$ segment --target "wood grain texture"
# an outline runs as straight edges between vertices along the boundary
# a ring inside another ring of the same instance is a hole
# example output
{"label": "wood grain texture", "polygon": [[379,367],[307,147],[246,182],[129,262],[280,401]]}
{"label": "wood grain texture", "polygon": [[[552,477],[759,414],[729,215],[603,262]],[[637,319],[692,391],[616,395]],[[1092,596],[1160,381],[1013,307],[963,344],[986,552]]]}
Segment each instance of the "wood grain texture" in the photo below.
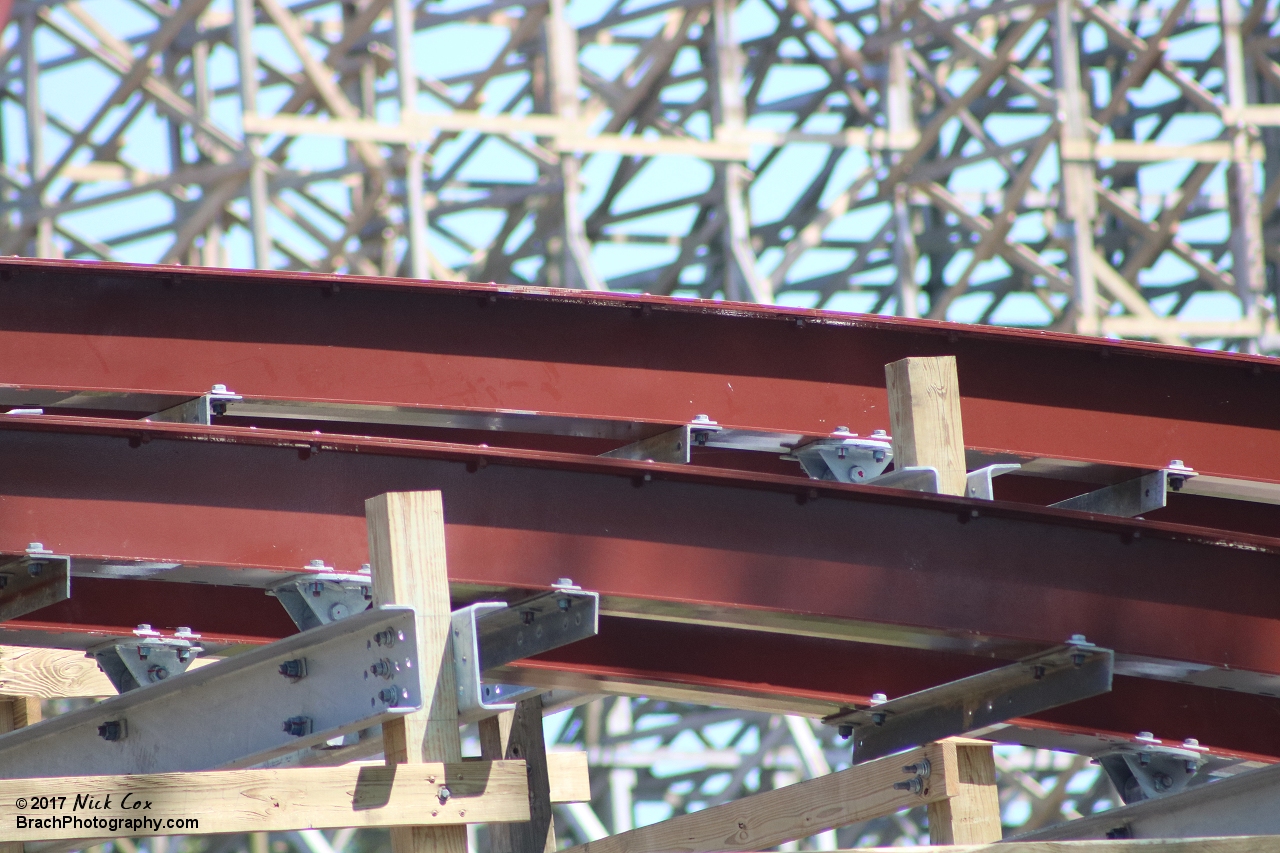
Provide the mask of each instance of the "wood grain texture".
{"label": "wood grain texture", "polygon": [[929,804],[928,815],[931,845],[998,842],[1003,836],[992,745],[957,738],[940,742],[937,746],[943,750],[944,759],[942,769],[946,775],[945,786],[951,797]]}
{"label": "wood grain texture", "polygon": [[546,753],[548,770],[550,802],[555,803],[566,803],[587,802],[591,800],[590,782],[587,755],[586,751],[555,751]]}
{"label": "wood grain texture", "polygon": [[[0,697],[0,734],[11,732],[40,721],[41,717],[41,709],[39,699],[25,696],[14,696],[12,697]],[[0,848],[0,853],[23,853],[24,846],[21,841],[0,840]],[[7,825],[0,821],[0,839],[8,838],[4,831]]]}
{"label": "wood grain texture", "polygon": [[[188,817],[198,820],[198,834],[282,831],[316,828],[403,826],[409,822],[455,828],[467,823],[523,821],[529,818],[525,762],[422,763],[411,765],[238,770],[126,776],[71,777],[27,780],[0,780],[0,837],[15,841],[40,841],[81,838],[87,834],[84,826],[17,828],[18,813],[30,818],[69,817],[116,819],[146,817],[160,821]],[[194,834],[188,827],[163,827],[143,833],[129,828],[94,827],[90,831],[97,839],[117,835]],[[17,798],[55,794],[66,799],[55,808],[15,808]],[[446,786],[450,794],[442,804],[439,793]],[[86,804],[91,799],[102,807],[90,810]],[[77,795],[85,798],[76,809]],[[133,809],[132,803],[151,804]]]}
{"label": "wood grain texture", "polygon": [[543,733],[543,720],[541,695],[517,703],[515,710],[481,722],[481,740],[482,756],[497,759],[523,760],[527,763],[530,819],[528,823],[510,824],[491,833],[493,853],[555,853],[555,841],[547,758]]}
{"label": "wood grain texture", "polygon": [[[569,849],[573,853],[739,853],[763,850],[829,829],[883,816],[948,798],[945,751],[939,744],[934,744],[827,775],[674,818]],[[894,783],[907,779],[902,767],[927,756],[935,770],[920,795],[892,788]]]}
{"label": "wood grain texture", "polygon": [[895,469],[910,466],[928,466],[938,469],[940,493],[963,496],[966,491],[966,474],[958,376],[954,355],[924,358],[906,358],[885,366]]}
{"label": "wood grain texture", "polygon": [[[1013,841],[996,844],[931,846],[930,851],[938,853],[1280,853],[1280,836],[1243,836],[1223,838],[1059,841],[1022,842]],[[888,848],[860,848],[856,853],[900,853],[902,847]]]}
{"label": "wood grain texture", "polygon": [[[461,747],[457,719],[457,691],[451,644],[451,605],[448,585],[442,494],[437,492],[387,493],[365,501],[375,607],[384,604],[411,604],[417,612],[418,657],[421,667],[423,710],[383,723],[384,756],[387,764],[417,764],[430,761],[461,762]],[[468,853],[465,827],[397,826],[391,830],[392,853]]]}
{"label": "wood grain texture", "polygon": [[0,695],[25,696],[43,699],[71,697],[95,698],[116,695],[117,691],[106,676],[98,668],[95,661],[82,652],[60,649],[31,648],[5,645],[0,647]]}

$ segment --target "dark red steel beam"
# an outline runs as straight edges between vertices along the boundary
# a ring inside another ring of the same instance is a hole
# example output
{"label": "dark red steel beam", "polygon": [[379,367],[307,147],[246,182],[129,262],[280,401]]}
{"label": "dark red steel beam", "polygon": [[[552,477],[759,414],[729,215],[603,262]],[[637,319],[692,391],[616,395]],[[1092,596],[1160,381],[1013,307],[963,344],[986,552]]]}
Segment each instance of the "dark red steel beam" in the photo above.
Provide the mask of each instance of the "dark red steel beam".
{"label": "dark red steel beam", "polygon": [[[891,642],[920,645],[1053,644],[1075,632],[1122,653],[1280,674],[1280,541],[1138,520],[1101,520],[1059,511],[730,472],[388,439],[378,440],[241,429],[79,419],[7,417],[0,427],[0,550],[21,551],[30,540],[79,557],[227,566],[223,583],[237,583],[236,566],[295,571],[315,557],[348,571],[367,561],[363,501],[386,490],[440,489],[444,492],[451,579],[461,589],[544,588],[563,575],[605,595],[609,607],[678,609],[685,619],[729,610],[761,623],[798,616],[813,625],[871,625]],[[186,623],[216,640],[267,640],[289,629],[259,589],[77,579],[71,601],[5,626],[14,631],[128,630],[141,620],[169,628]],[[1205,706],[1203,688],[1152,684],[1159,696],[1172,691],[1162,732],[1198,729],[1204,708],[1221,708],[1222,697]],[[1278,756],[1260,725],[1254,741],[1240,733],[1214,745]],[[1127,716],[1124,703],[1106,709],[1109,730],[1156,726],[1146,713]],[[1255,720],[1265,700],[1241,697],[1240,720]],[[747,655],[782,642],[782,634],[757,633]],[[816,689],[798,678],[782,687]],[[824,657],[833,668],[845,664],[839,655]]]}
{"label": "dark red steel beam", "polygon": [[609,419],[681,423],[702,412],[726,424],[820,435],[843,423],[860,432],[889,427],[882,365],[905,356],[953,354],[959,359],[966,441],[970,446],[1044,456],[1079,458],[1156,468],[1177,457],[1206,474],[1280,480],[1280,365],[1270,359],[1052,334],[789,309],[645,297],[342,277],[3,259],[0,266],[0,383],[14,386],[199,394],[218,382],[251,396],[397,405],[516,410]]}

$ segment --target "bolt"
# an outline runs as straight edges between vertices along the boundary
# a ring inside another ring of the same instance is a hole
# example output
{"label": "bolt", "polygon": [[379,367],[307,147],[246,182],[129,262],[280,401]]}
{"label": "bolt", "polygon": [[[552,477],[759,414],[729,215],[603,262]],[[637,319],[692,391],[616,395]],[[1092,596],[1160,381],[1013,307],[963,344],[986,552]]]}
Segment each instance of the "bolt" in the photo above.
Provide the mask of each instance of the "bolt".
{"label": "bolt", "polygon": [[710,423],[714,423],[710,417],[706,414],[698,414],[694,416],[694,417],[692,422],[702,424]]}
{"label": "bolt", "polygon": [[888,701],[885,693],[873,693],[870,699],[870,704],[873,706],[882,704]]}
{"label": "bolt", "polygon": [[382,658],[370,667],[370,674],[378,676],[387,679],[392,678],[396,670],[395,666],[391,660],[387,658]]}
{"label": "bolt", "polygon": [[1185,763],[1186,774],[1193,775],[1198,771],[1198,762],[1194,760],[1187,760]]}
{"label": "bolt", "polygon": [[39,542],[33,542],[28,544],[27,549],[28,552],[32,552],[39,553],[44,551],[43,543]]}
{"label": "bolt", "polygon": [[886,719],[886,714],[882,713],[873,713],[871,716],[873,723],[877,726],[881,726],[885,723]]}
{"label": "bolt", "polygon": [[450,789],[446,786],[443,786],[439,789],[438,796],[439,801],[442,805],[450,799],[451,793]]}
{"label": "bolt", "polygon": [[42,573],[45,563],[41,561],[33,561],[28,564],[28,574],[32,577],[37,577]]}
{"label": "bolt", "polygon": [[389,648],[395,644],[396,640],[396,633],[392,628],[388,628],[379,632],[374,635],[374,640],[378,646],[385,646]]}
{"label": "bolt", "polygon": [[280,664],[278,670],[281,675],[293,681],[297,681],[306,676],[307,672],[306,662],[305,658],[299,658],[286,661]]}
{"label": "bolt", "polygon": [[216,394],[225,394],[229,393],[226,384],[214,384],[211,389],[211,393]]}
{"label": "bolt", "polygon": [[288,734],[297,737],[302,737],[311,733],[313,729],[313,722],[310,717],[302,716],[295,716],[284,721],[283,727],[283,731]]}
{"label": "bolt", "polygon": [[915,775],[923,779],[929,778],[931,771],[931,763],[926,757],[917,762],[903,767],[903,772],[909,774]]}
{"label": "bolt", "polygon": [[847,739],[851,737],[853,732],[853,726],[849,724],[843,724],[838,727],[838,734],[843,739]]}
{"label": "bolt", "polygon": [[1138,733],[1137,738],[1138,740],[1142,740],[1151,741],[1155,740],[1153,733],[1149,731],[1142,731]]}
{"label": "bolt", "polygon": [[552,586],[554,587],[575,588],[575,585],[571,578],[563,577],[558,579]]}
{"label": "bolt", "polygon": [[834,433],[839,434],[848,434],[851,432],[849,427],[841,425],[835,428]]}
{"label": "bolt", "polygon": [[0,591],[6,588],[8,584],[9,579],[9,575],[5,574],[0,574]]}
{"label": "bolt", "polygon": [[883,429],[877,429],[873,430],[872,437],[887,437],[887,431]]}
{"label": "bolt", "polygon": [[566,611],[570,609],[572,602],[570,598],[565,597],[557,599],[557,605],[561,611]]}
{"label": "bolt", "polygon": [[1046,672],[1046,668],[1042,665],[1035,665],[1032,672],[1034,680],[1042,680]]}
{"label": "bolt", "polygon": [[1084,634],[1074,634],[1069,638],[1068,643],[1072,645],[1089,645],[1089,644]]}
{"label": "bolt", "polygon": [[346,618],[349,614],[349,609],[346,604],[340,602],[336,602],[329,608],[329,616],[332,621],[338,621]]}
{"label": "bolt", "polygon": [[536,617],[535,611],[531,610],[525,610],[521,612],[523,625],[532,625]]}
{"label": "bolt", "polygon": [[169,670],[165,667],[158,664],[153,664],[147,668],[147,675],[150,681],[154,683],[164,680],[169,676]]}
{"label": "bolt", "polygon": [[151,634],[155,633],[152,628],[152,625],[148,623],[142,623],[137,626],[134,633],[143,634]]}
{"label": "bolt", "polygon": [[1151,758],[1150,753],[1143,752],[1138,754],[1139,761],[1140,765],[1145,766],[1149,765]]}
{"label": "bolt", "polygon": [[396,707],[402,698],[407,698],[407,691],[402,689],[395,685],[379,690],[378,697],[382,702],[390,707]]}
{"label": "bolt", "polygon": [[371,564],[367,563],[362,564],[359,571],[364,574],[371,574]]}
{"label": "bolt", "polygon": [[309,561],[309,567],[315,569],[322,569],[327,567],[322,559],[313,559]]}
{"label": "bolt", "polygon": [[918,776],[911,779],[893,783],[893,790],[899,790],[908,791],[914,794],[921,794],[923,790],[923,780]]}
{"label": "bolt", "polygon": [[189,626],[179,626],[174,633],[174,638],[187,639],[198,639],[200,635],[194,633]]}
{"label": "bolt", "polygon": [[1158,792],[1163,792],[1169,790],[1173,784],[1172,778],[1166,774],[1162,773],[1156,773],[1153,778],[1154,786]]}
{"label": "bolt", "polygon": [[124,719],[104,722],[103,724],[99,725],[97,730],[100,737],[109,742],[113,742],[123,740],[127,735],[127,724]]}

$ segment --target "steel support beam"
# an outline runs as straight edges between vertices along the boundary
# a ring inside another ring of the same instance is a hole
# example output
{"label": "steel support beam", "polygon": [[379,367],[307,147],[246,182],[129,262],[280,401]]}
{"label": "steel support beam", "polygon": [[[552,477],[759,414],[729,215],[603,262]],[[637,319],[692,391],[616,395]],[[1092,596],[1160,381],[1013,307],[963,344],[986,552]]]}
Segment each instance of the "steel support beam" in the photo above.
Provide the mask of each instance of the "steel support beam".
{"label": "steel support beam", "polygon": [[[1117,652],[1117,670],[1273,693],[1280,670],[1280,622],[1271,603],[1279,599],[1274,540],[1129,519],[1088,519],[1074,513],[842,485],[635,462],[402,441],[342,438],[220,427],[49,419],[43,423],[1,418],[0,550],[38,535],[55,551],[96,560],[105,578],[77,578],[74,599],[4,626],[15,638],[64,634],[73,646],[90,632],[130,633],[137,622],[165,619],[197,629],[208,643],[272,639],[294,631],[282,609],[257,589],[112,579],[140,559],[146,577],[163,577],[166,565],[221,584],[269,584],[273,571],[294,574],[318,555],[341,571],[368,561],[362,506],[365,496],[426,486],[444,491],[451,577],[456,591],[475,600],[505,589],[545,589],[563,575],[602,595],[602,614],[774,632],[759,638],[766,645],[785,633],[986,654],[1013,660],[1079,633]],[[1221,741],[1173,722],[1165,732],[1239,750],[1280,755],[1269,734],[1249,727]],[[1172,685],[1220,701],[1267,705],[1269,698]],[[1150,730],[1155,726],[1120,708],[1110,730]],[[1199,699],[1169,704],[1168,714],[1202,713]]]}
{"label": "steel support beam", "polygon": [[723,425],[823,436],[841,423],[864,435],[889,426],[882,366],[903,357],[953,354],[958,358],[966,439],[972,447],[1025,455],[1097,460],[1158,470],[1177,458],[1203,474],[1280,482],[1280,366],[1265,359],[1069,337],[782,309],[717,308],[649,297],[551,295],[472,285],[415,284],[389,280],[78,265],[9,259],[0,261],[0,352],[6,384],[21,387],[200,395],[219,382],[243,396],[548,414],[681,425],[704,413]]}

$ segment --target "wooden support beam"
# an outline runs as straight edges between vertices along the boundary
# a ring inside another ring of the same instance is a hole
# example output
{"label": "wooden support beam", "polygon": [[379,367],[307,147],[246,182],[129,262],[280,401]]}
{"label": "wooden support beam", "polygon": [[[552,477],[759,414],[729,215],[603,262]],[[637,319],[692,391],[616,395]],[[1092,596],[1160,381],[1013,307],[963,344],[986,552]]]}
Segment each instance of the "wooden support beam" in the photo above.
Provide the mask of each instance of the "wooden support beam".
{"label": "wooden support beam", "polygon": [[931,845],[984,843],[1002,840],[1002,826],[992,746],[988,743],[953,738],[936,744],[943,750],[944,760],[940,769],[945,775],[945,789],[952,794],[947,799],[930,803],[928,811]]}
{"label": "wooden support beam", "polygon": [[124,776],[93,776],[0,781],[0,831],[12,842],[147,835],[271,832],[340,827],[395,827],[413,823],[465,833],[464,824],[528,820],[528,801],[525,763],[520,761],[431,763],[397,766],[375,765],[278,769],[260,769]]}
{"label": "wooden support beam", "polygon": [[[972,746],[975,751],[985,749],[992,764],[990,744],[956,739],[872,761],[837,772],[618,834],[569,849],[569,853],[654,853],[677,850],[681,853],[742,853],[762,850],[835,828],[958,797],[966,801],[955,810],[968,826],[987,825],[987,817],[976,819],[976,801],[987,802],[974,790],[973,773],[956,768],[958,745]],[[894,784],[912,779],[904,767],[928,759],[932,768],[919,793],[894,788]],[[966,760],[977,761],[976,757],[966,752]],[[999,831],[997,802],[995,826]]]}
{"label": "wooden support beam", "polygon": [[907,358],[885,365],[895,469],[919,466],[935,467],[938,471],[939,490],[943,494],[964,495],[966,490],[966,473],[957,368],[954,356]]}
{"label": "wooden support beam", "polygon": [[0,647],[0,694],[47,698],[81,697],[92,698],[116,695],[116,690],[107,677],[98,668],[94,660],[82,652],[60,649],[33,648],[5,645]]}
{"label": "wooden support beam", "polygon": [[516,709],[481,721],[479,725],[482,757],[492,760],[523,760],[527,763],[530,819],[528,823],[491,827],[492,853],[552,853],[556,850],[548,761],[542,729],[542,701],[540,695],[518,703]]}
{"label": "wooden support beam", "polygon": [[[1094,840],[1070,841],[1014,841],[996,844],[930,846],[931,853],[1280,853],[1280,836],[1243,836],[1233,837],[1182,839]],[[887,848],[861,848],[857,853],[900,853],[901,847]]]}
{"label": "wooden support beam", "polygon": [[[41,721],[41,710],[39,699],[28,696],[0,696],[0,734],[11,732]],[[0,853],[23,853],[23,843],[19,841],[0,841]],[[12,827],[12,821],[0,821],[0,832]],[[15,801],[10,797],[7,802],[11,804]]]}
{"label": "wooden support beam", "polygon": [[[375,607],[386,604],[409,604],[417,609],[417,628],[424,708],[418,712],[383,724],[384,753],[387,765],[431,762],[460,763],[461,749],[457,718],[457,691],[451,644],[451,614],[446,562],[442,496],[440,492],[387,493],[365,501]],[[466,828],[420,826],[393,827],[391,835],[393,853],[467,853]]]}

